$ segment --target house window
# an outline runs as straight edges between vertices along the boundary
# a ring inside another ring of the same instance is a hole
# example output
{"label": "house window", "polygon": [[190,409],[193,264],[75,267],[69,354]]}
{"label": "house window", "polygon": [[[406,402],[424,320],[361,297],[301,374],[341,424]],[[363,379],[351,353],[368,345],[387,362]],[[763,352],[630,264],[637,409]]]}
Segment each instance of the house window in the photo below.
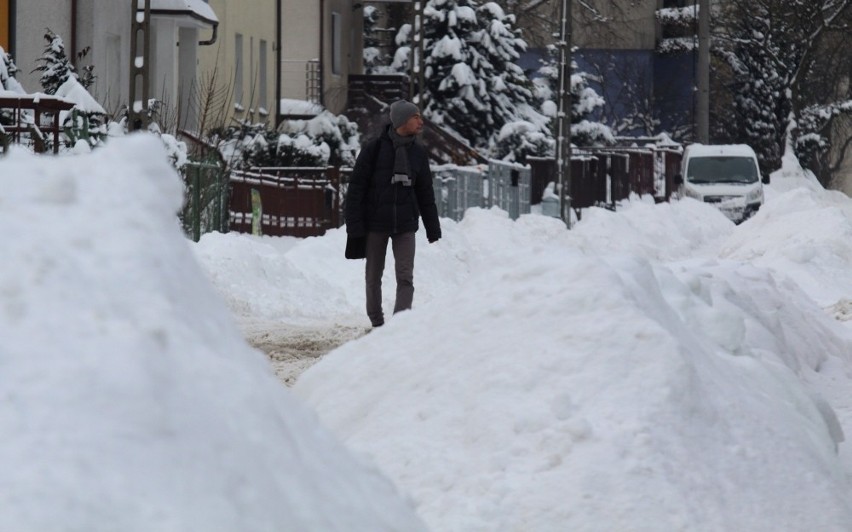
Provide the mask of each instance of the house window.
{"label": "house window", "polygon": [[342,30],[341,17],[339,13],[333,12],[331,15],[331,68],[332,74],[339,75],[341,72],[341,58],[342,54],[341,45]]}
{"label": "house window", "polygon": [[236,110],[242,110],[243,100],[243,35],[238,33],[235,36],[235,54],[234,93],[234,99]]}
{"label": "house window", "polygon": [[259,47],[259,97],[258,106],[264,109],[268,109],[267,104],[267,40],[260,40]]}

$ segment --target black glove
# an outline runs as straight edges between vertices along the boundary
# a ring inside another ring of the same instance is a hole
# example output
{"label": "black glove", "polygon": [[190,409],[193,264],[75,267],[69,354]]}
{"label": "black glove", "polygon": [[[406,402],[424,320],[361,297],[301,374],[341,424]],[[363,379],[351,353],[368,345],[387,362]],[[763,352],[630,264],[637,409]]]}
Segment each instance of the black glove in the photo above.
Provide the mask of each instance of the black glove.
{"label": "black glove", "polygon": [[429,243],[433,243],[437,241],[441,238],[441,234],[440,233],[434,234],[427,233],[427,239]]}

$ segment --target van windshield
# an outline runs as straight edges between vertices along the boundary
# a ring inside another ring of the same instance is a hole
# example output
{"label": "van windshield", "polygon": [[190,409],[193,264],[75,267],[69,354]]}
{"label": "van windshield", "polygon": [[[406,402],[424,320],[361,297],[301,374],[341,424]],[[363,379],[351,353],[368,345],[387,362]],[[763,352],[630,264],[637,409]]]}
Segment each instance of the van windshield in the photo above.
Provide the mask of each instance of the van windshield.
{"label": "van windshield", "polygon": [[737,156],[702,156],[689,159],[686,180],[692,183],[753,183],[758,181],[758,170],[753,158]]}

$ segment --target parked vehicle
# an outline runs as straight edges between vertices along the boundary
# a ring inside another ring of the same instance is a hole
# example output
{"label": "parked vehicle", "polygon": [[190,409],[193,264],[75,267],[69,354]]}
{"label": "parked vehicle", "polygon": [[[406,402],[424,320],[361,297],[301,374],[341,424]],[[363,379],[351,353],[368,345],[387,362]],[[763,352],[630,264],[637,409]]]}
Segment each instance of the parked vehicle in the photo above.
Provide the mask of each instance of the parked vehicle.
{"label": "parked vehicle", "polygon": [[752,148],[745,144],[729,145],[711,145],[693,144],[685,148],[681,166],[681,173],[675,176],[675,182],[680,188],[680,195],[693,198],[713,205],[735,223],[740,223],[756,213],[764,201],[763,185],[769,183],[768,176],[761,177],[756,154]]}

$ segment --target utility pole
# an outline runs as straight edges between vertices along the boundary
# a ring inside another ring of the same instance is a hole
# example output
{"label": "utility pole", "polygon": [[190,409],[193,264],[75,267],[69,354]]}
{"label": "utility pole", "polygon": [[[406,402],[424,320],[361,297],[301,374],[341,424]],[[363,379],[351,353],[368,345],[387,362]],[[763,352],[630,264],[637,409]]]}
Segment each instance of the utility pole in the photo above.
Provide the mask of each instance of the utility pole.
{"label": "utility pole", "polygon": [[567,227],[571,228],[571,199],[570,195],[571,183],[571,96],[570,87],[572,55],[571,50],[571,41],[572,23],[571,18],[572,0],[561,0],[560,15],[560,29],[557,44],[559,52],[558,102],[556,152],[556,162],[559,188],[560,192],[560,216]]}
{"label": "utility pole", "polygon": [[[128,122],[127,126],[129,131],[133,131],[146,128],[148,124],[150,59],[150,0],[132,0],[130,71]],[[141,93],[141,98],[137,101],[137,91]],[[144,7],[140,9],[140,2],[144,2]],[[142,41],[140,50],[140,37]]]}
{"label": "utility pole", "polygon": [[709,88],[710,66],[710,0],[698,0],[698,50],[697,73],[697,128],[696,135],[698,143],[709,144],[709,98],[710,92]]}
{"label": "utility pole", "polygon": [[413,16],[411,28],[410,47],[410,56],[409,97],[412,102],[417,104],[422,111],[425,107],[424,88],[425,78],[423,66],[424,42],[424,19],[423,21],[426,0],[415,0],[413,8]]}

